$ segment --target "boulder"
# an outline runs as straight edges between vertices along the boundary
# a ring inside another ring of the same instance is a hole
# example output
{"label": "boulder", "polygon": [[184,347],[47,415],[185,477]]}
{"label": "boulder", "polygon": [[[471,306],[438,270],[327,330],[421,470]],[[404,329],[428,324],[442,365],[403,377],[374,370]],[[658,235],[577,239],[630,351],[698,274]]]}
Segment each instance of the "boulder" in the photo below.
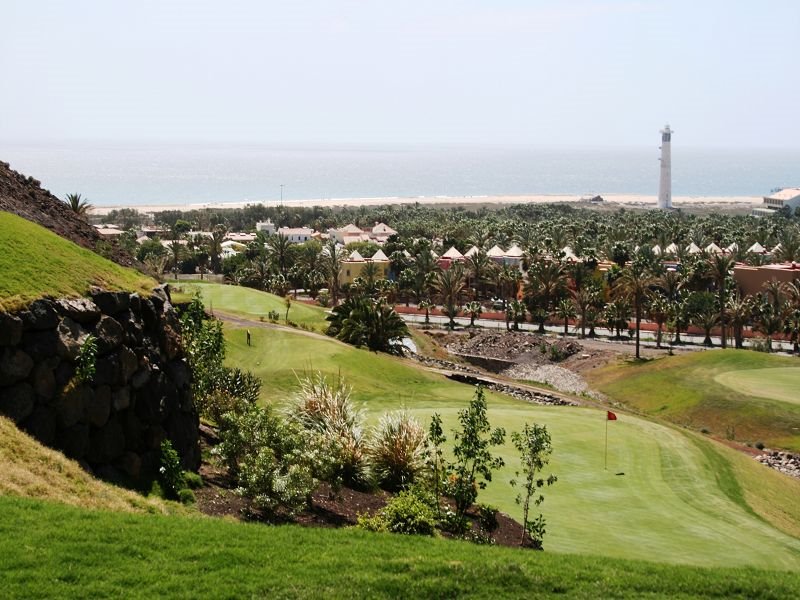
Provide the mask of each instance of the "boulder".
{"label": "boulder", "polygon": [[63,315],[80,324],[90,325],[96,322],[99,318],[101,313],[99,307],[91,300],[87,298],[63,298],[56,301],[56,309]]}
{"label": "boulder", "polygon": [[151,299],[141,299],[141,314],[145,329],[149,331],[154,331],[159,321],[159,311],[157,311]]}
{"label": "boulder", "polygon": [[126,443],[126,449],[139,452],[145,449],[145,445],[143,442],[143,427],[140,421],[133,411],[129,410],[119,414],[119,419],[124,431]]}
{"label": "boulder", "polygon": [[78,424],[61,430],[57,438],[57,446],[63,451],[65,455],[76,460],[83,459],[89,448],[89,435],[90,429],[88,425],[84,424]]}
{"label": "boulder", "polygon": [[121,387],[112,392],[111,399],[111,404],[114,411],[122,411],[130,407],[130,392],[128,387]]}
{"label": "boulder", "polygon": [[142,461],[138,454],[133,452],[127,451],[122,456],[119,462],[119,466],[124,473],[129,477],[133,479],[137,479],[141,476]]}
{"label": "boulder", "polygon": [[141,308],[141,298],[138,293],[134,293],[129,295],[129,302],[130,308],[134,314],[139,315]]}
{"label": "boulder", "polygon": [[136,390],[143,388],[149,381],[151,372],[149,368],[141,368],[132,376],[131,381],[131,386]]}
{"label": "boulder", "polygon": [[121,372],[121,376],[124,382],[128,382],[137,370],[139,365],[138,359],[135,353],[126,346],[122,346],[118,354],[120,363]]}
{"label": "boulder", "polygon": [[33,359],[24,351],[12,348],[4,348],[0,353],[0,386],[4,386],[12,384],[25,379],[31,371],[34,365]]}
{"label": "boulder", "polygon": [[97,288],[90,289],[90,294],[95,304],[99,307],[100,311],[106,315],[115,315],[129,308],[130,302],[130,297],[128,293],[124,292],[113,292],[101,290]]}
{"label": "boulder", "polygon": [[191,470],[195,471],[199,468],[201,460],[201,454],[199,444],[199,419],[196,414],[193,415],[179,411],[172,414],[166,425],[167,434],[173,446],[180,456],[182,465],[185,470]]}
{"label": "boulder", "polygon": [[23,382],[6,388],[0,388],[0,413],[8,417],[16,423],[19,423],[29,416],[34,410],[34,391],[31,385]]}
{"label": "boulder", "polygon": [[48,401],[54,398],[56,389],[56,382],[54,374],[54,370],[58,365],[60,361],[56,356],[36,364],[32,372],[31,380],[34,390],[38,396]]}
{"label": "boulder", "polygon": [[21,348],[36,362],[58,355],[59,343],[59,336],[56,329],[44,331],[32,331],[24,333],[21,345]]}
{"label": "boulder", "polygon": [[22,319],[15,315],[0,311],[0,346],[13,346],[18,344],[21,340],[23,329],[23,323]]}
{"label": "boulder", "polygon": [[94,381],[97,385],[122,385],[121,372],[118,355],[112,354],[99,357],[96,361]]}
{"label": "boulder", "polygon": [[86,412],[86,407],[93,398],[93,392],[89,387],[81,385],[64,391],[58,400],[55,405],[57,413],[59,425],[63,428],[69,428],[80,422],[83,419]]}
{"label": "boulder", "polygon": [[57,422],[55,411],[50,407],[38,405],[33,411],[23,424],[23,429],[39,441],[48,446],[53,446],[56,440]]}
{"label": "boulder", "polygon": [[89,450],[86,457],[90,463],[99,464],[105,464],[110,463],[120,457],[125,450],[125,435],[122,427],[116,418],[111,418],[106,425],[106,426],[93,432],[90,437],[90,443]]}
{"label": "boulder", "polygon": [[87,400],[85,418],[88,423],[96,427],[103,427],[107,422],[111,413],[111,388],[106,385],[95,388],[93,396]]}
{"label": "boulder", "polygon": [[100,319],[95,328],[94,333],[97,339],[97,345],[98,355],[102,356],[111,352],[117,348],[124,341],[124,331],[122,327],[116,320],[111,317],[103,315]]}
{"label": "boulder", "polygon": [[59,320],[59,316],[54,302],[46,299],[40,299],[31,303],[27,310],[21,313],[21,317],[23,322],[23,326],[26,331],[37,331],[53,329],[57,326]]}
{"label": "boulder", "polygon": [[79,355],[88,333],[78,322],[69,317],[64,317],[59,324],[57,331],[57,353],[59,357],[66,360],[75,361]]}

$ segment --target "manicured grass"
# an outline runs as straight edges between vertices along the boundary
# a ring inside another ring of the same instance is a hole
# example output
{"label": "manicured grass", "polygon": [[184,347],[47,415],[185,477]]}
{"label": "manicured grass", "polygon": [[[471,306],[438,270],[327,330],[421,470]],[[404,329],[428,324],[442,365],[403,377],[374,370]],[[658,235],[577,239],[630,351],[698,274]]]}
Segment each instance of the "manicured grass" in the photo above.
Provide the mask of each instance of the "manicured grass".
{"label": "manicured grass", "polygon": [[721,373],[715,377],[715,381],[744,394],[798,404],[800,404],[800,365],[792,367],[755,369],[742,371],[732,371]]}
{"label": "manicured grass", "polygon": [[0,496],[0,574],[5,598],[54,597],[170,597],[370,598],[421,597],[525,598],[555,595],[574,598],[794,598],[800,586],[800,575],[749,569],[707,569],[479,546],[445,540],[363,532],[352,529],[306,529],[294,526],[268,527],[208,519],[131,515],[82,510],[61,505]]}
{"label": "manicured grass", "polygon": [[[219,309],[231,314],[266,319],[269,311],[277,311],[280,316],[279,323],[283,325],[286,312],[285,302],[283,298],[269,293],[245,287],[219,284],[194,282],[190,283],[180,282],[175,286],[187,293],[193,293],[199,291],[206,308],[210,310]],[[306,304],[292,300],[289,312],[289,320],[314,330],[322,332],[327,328],[326,315],[326,309]]]}
{"label": "manicured grass", "polygon": [[125,290],[149,293],[156,284],[154,280],[131,269],[124,268],[47,230],[40,226],[10,213],[0,211],[0,310],[14,310],[22,307],[34,300],[45,296],[58,297],[84,295],[90,286],[95,285],[111,290]]}
{"label": "manicured grass", "polygon": [[[603,470],[605,412],[588,408],[540,407],[495,394],[488,396],[491,424],[518,431],[526,421],[546,424],[551,432],[555,449],[550,469],[560,480],[545,492],[546,500],[541,508],[549,524],[544,547],[549,551],[600,555],[709,566],[747,565],[790,569],[800,567],[800,540],[790,534],[798,534],[800,484],[745,458],[736,462],[726,449],[702,437],[620,412],[618,421],[609,424],[609,470]],[[383,411],[406,407],[426,424],[433,412],[441,413],[448,430],[457,422],[457,411],[465,406],[473,389],[422,370],[407,361],[350,347],[328,338],[310,337],[299,332],[252,328],[253,346],[247,348],[243,329],[226,327],[229,363],[254,371],[263,379],[263,400],[284,404],[296,388],[296,376],[319,370],[332,376],[342,375],[354,389],[353,398],[365,407],[373,424]],[[522,513],[514,501],[517,492],[509,484],[520,464],[509,442],[500,451],[507,463],[480,498],[519,518]],[[759,489],[771,489],[769,500],[762,498]]]}
{"label": "manicured grass", "polygon": [[[706,429],[715,435],[753,444],[761,442],[771,447],[782,447],[796,451],[800,450],[800,404],[787,402],[785,397],[798,389],[791,382],[800,380],[800,363],[797,359],[741,350],[716,350],[663,358],[643,363],[628,363],[613,365],[590,374],[591,383],[612,398],[633,408],[698,430]],[[731,377],[751,382],[751,386],[729,386],[724,384]],[[758,388],[758,382],[765,383],[764,392]],[[784,394],[784,398],[776,399],[774,394]]]}

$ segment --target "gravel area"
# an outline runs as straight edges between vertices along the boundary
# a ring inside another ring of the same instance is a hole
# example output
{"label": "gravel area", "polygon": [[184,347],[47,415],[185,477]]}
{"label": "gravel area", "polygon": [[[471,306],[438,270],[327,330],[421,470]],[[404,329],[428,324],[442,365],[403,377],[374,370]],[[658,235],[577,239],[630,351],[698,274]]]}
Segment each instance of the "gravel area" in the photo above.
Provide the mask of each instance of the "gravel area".
{"label": "gravel area", "polygon": [[537,382],[547,384],[560,391],[577,395],[585,394],[595,398],[600,398],[599,394],[591,390],[585,380],[578,374],[565,368],[554,365],[547,365],[519,364],[505,370],[502,374],[506,377],[518,380]]}

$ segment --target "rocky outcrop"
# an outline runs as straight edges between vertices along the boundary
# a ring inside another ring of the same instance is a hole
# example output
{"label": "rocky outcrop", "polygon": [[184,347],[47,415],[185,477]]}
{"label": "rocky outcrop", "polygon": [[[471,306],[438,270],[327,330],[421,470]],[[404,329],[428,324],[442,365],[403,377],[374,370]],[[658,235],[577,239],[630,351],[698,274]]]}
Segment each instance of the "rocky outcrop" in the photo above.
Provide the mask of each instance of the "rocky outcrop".
{"label": "rocky outcrop", "polygon": [[771,451],[757,456],[756,460],[782,473],[796,478],[800,478],[800,456],[798,455],[785,452]]}
{"label": "rocky outcrop", "polygon": [[[26,310],[14,314],[0,313],[0,411],[46,445],[56,448],[100,473],[122,472],[133,479],[156,472],[158,467],[160,442],[169,438],[182,459],[185,469],[199,468],[199,420],[191,392],[191,373],[181,350],[179,321],[171,304],[167,288],[157,288],[150,297],[93,289],[89,298],[34,301]],[[94,375],[89,382],[81,382],[76,374],[77,361],[89,334],[96,339],[97,352]]]}

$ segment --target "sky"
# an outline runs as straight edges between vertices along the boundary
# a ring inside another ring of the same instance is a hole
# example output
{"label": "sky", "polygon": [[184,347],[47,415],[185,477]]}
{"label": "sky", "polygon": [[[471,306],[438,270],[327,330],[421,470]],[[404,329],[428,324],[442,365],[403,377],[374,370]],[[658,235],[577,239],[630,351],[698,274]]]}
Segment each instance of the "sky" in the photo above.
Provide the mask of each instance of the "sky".
{"label": "sky", "polygon": [[800,7],[798,0],[663,1],[383,0],[338,1],[178,0],[95,1],[0,0],[3,25],[0,40],[0,142],[24,143],[89,140],[128,141],[296,143],[518,144],[544,146],[631,146],[649,144],[668,121],[685,146],[709,147],[800,148],[800,52],[797,47]]}

